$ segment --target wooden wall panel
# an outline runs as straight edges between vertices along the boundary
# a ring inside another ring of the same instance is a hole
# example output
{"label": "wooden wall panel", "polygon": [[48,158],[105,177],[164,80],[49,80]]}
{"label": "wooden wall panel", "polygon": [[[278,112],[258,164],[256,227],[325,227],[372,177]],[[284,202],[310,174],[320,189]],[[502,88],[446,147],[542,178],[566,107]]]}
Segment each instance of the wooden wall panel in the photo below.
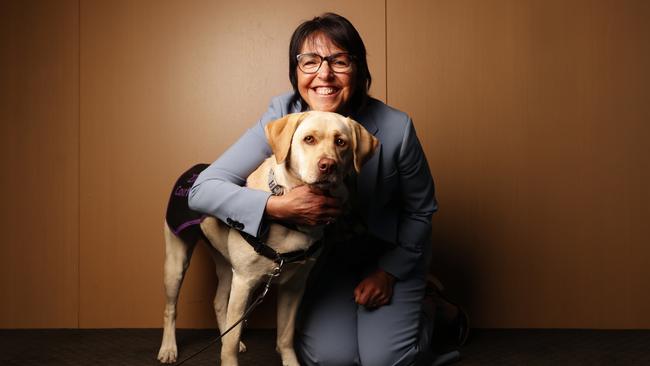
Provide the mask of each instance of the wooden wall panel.
{"label": "wooden wall panel", "polygon": [[[214,1],[100,1],[81,3],[81,280],[80,327],[157,327],[162,325],[163,295],[162,276],[163,250],[162,225],[166,201],[176,177],[185,169],[197,162],[210,162],[218,156],[261,116],[273,96],[289,90],[287,53],[290,34],[300,22],[328,10],[338,11],[351,19],[366,40],[375,77],[373,94],[383,98],[385,94],[384,1],[351,3],[338,1],[328,3],[288,1],[277,2],[257,1],[243,3]],[[211,261],[202,247],[195,255],[182,291],[178,323],[180,327],[215,327],[212,300],[215,284]],[[263,314],[257,324],[271,324]]]}
{"label": "wooden wall panel", "polygon": [[0,297],[0,328],[47,327],[76,327],[78,323],[78,158],[78,108],[78,1],[4,1],[0,3],[0,189],[4,197],[0,209]]}
{"label": "wooden wall panel", "polygon": [[648,244],[650,156],[648,152],[650,105],[648,98],[650,51],[650,6],[644,1],[387,1],[388,103],[412,114],[437,183],[440,211],[434,219],[434,269],[463,304],[468,305],[475,327],[650,328],[650,294],[647,283],[650,273],[650,248]]}
{"label": "wooden wall panel", "polygon": [[[328,10],[344,14],[357,26],[367,44],[373,80],[372,94],[413,116],[437,183],[441,209],[434,220],[435,271],[470,312],[476,327],[650,328],[650,297],[645,280],[650,276],[650,251],[647,247],[649,160],[645,141],[650,137],[648,91],[650,6],[645,1],[462,1],[264,2],[240,3],[193,0],[187,1],[2,2],[0,6],[0,169],[0,189],[7,197],[0,211],[0,294],[0,328],[47,327],[159,327],[162,322],[163,295],[162,280],[163,243],[161,229],[166,199],[177,175],[192,163],[213,160],[262,114],[272,96],[288,90],[286,51],[291,32],[301,21]],[[211,305],[215,282],[211,263],[202,247],[196,254],[181,296],[179,327],[214,327]],[[255,326],[272,326],[272,305],[255,313]]]}

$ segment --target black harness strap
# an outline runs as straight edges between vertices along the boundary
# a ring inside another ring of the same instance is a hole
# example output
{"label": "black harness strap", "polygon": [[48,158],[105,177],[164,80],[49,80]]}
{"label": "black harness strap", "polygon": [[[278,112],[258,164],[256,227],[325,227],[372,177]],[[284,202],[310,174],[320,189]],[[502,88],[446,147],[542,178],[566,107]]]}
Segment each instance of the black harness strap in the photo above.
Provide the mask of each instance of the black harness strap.
{"label": "black harness strap", "polygon": [[322,246],[322,241],[320,240],[315,243],[305,250],[299,250],[286,253],[280,253],[267,245],[263,239],[256,237],[242,231],[240,231],[240,235],[250,244],[257,253],[277,263],[283,262],[284,263],[290,263],[302,261],[307,259],[314,255],[317,250]]}

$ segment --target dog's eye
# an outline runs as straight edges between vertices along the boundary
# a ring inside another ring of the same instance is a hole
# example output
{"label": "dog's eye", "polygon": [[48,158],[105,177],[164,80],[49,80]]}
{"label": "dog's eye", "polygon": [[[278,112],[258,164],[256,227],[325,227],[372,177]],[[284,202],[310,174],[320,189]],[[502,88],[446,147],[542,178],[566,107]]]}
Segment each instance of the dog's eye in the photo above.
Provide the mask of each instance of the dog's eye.
{"label": "dog's eye", "polygon": [[346,146],[346,141],[341,138],[336,138],[335,143],[337,146],[342,147]]}
{"label": "dog's eye", "polygon": [[302,140],[308,144],[313,144],[315,143],[315,139],[314,137],[310,135],[311,136],[307,136]]}

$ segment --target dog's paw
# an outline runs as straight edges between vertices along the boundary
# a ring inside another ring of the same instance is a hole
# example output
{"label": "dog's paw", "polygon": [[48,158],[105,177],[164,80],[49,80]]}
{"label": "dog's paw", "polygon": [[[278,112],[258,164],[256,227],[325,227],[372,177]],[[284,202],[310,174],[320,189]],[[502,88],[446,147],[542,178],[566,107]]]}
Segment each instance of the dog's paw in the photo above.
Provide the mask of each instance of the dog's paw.
{"label": "dog's paw", "polygon": [[276,346],[276,350],[280,355],[282,361],[282,365],[285,366],[301,366],[301,365],[298,361],[294,350],[290,347],[286,347],[282,348],[278,346]]}
{"label": "dog's paw", "polygon": [[161,347],[157,359],[162,363],[172,363],[176,362],[177,358],[177,349],[176,345],[173,346]]}
{"label": "dog's paw", "polygon": [[286,357],[288,358],[282,357],[282,366],[301,366],[301,365],[296,358],[294,354],[292,357]]}
{"label": "dog's paw", "polygon": [[294,363],[287,362],[283,361],[282,366],[302,366],[297,361]]}
{"label": "dog's paw", "polygon": [[239,352],[242,353],[246,352],[247,350],[247,348],[244,343],[240,341],[239,344]]}

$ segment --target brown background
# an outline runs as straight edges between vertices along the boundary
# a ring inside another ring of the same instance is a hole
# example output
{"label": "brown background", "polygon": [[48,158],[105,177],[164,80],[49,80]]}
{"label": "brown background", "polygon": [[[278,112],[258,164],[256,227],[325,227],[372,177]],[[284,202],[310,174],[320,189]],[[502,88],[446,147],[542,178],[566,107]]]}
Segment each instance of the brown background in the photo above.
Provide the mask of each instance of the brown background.
{"label": "brown background", "polygon": [[[373,79],[372,95],[412,115],[436,181],[441,210],[434,218],[434,271],[470,312],[475,327],[650,328],[649,164],[650,78],[650,3],[643,1],[424,1],[276,1],[63,1],[4,1],[0,3],[0,157],[2,204],[0,211],[0,328],[48,328],[161,327],[163,304],[162,273],[163,250],[162,229],[165,202],[176,176],[193,163],[212,161],[264,112],[271,97],[289,89],[286,54],[290,33],[302,21],[329,9],[351,19],[366,42]],[[215,327],[211,303],[215,284],[214,271],[204,250],[197,251],[181,296],[179,327]],[[259,327],[272,325],[270,307],[259,310],[254,321]]]}

